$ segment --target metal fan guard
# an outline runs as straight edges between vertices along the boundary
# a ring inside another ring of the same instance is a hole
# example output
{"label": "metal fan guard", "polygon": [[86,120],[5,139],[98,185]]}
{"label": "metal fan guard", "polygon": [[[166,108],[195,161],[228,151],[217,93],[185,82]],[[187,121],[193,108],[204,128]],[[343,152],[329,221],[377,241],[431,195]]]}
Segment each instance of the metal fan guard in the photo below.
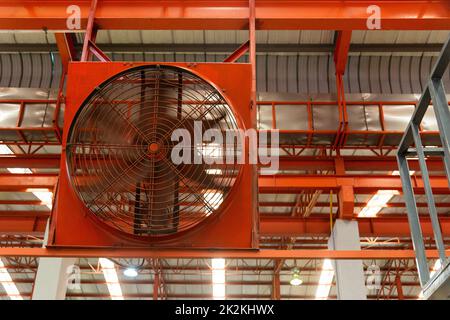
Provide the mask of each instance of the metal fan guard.
{"label": "metal fan guard", "polygon": [[[73,190],[91,214],[112,229],[135,237],[156,238],[172,237],[185,232],[218,215],[224,206],[241,171],[243,165],[237,160],[243,153],[238,141],[227,144],[208,141],[191,139],[190,156],[193,161],[195,155],[204,157],[201,164],[175,164],[171,158],[172,154],[184,155],[187,149],[179,150],[178,141],[170,141],[174,129],[182,129],[191,134],[195,132],[195,121],[200,121],[202,129],[216,129],[223,134],[238,130],[238,125],[230,106],[220,92],[208,82],[191,72],[179,67],[163,65],[145,65],[125,71],[109,79],[95,89],[79,109],[70,127],[66,145],[66,165]],[[214,160],[223,159],[231,154],[234,163],[205,164],[205,159]]]}

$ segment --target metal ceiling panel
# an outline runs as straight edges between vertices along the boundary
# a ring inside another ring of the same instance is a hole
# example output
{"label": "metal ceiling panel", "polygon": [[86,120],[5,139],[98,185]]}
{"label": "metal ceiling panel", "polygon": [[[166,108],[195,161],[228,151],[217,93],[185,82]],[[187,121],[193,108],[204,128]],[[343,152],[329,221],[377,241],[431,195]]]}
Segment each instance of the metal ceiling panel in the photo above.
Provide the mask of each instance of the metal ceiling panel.
{"label": "metal ceiling panel", "polygon": [[[276,113],[276,123],[277,129],[284,130],[308,130],[308,114],[306,105],[278,105],[275,107]],[[270,121],[272,121],[272,117],[270,114]]]}
{"label": "metal ceiling panel", "polygon": [[[356,93],[382,93],[386,94],[409,93],[420,93],[426,82],[435,58],[429,55],[415,56],[395,56],[390,55],[366,56],[350,55],[344,80],[344,85],[347,94]],[[305,93],[310,95],[320,93],[335,93],[334,63],[331,55],[285,55],[263,54],[257,56],[257,87],[259,92]],[[59,54],[24,53],[20,54],[9,53],[0,55],[0,87],[23,87],[54,88],[58,87],[61,73],[61,66]],[[194,61],[198,62],[207,61],[223,61],[227,54],[205,54],[201,53],[193,54],[157,53],[107,53],[113,60],[120,61]],[[444,84],[450,88],[450,72],[448,69],[443,78]],[[239,61],[247,61],[249,57],[245,56]]]}

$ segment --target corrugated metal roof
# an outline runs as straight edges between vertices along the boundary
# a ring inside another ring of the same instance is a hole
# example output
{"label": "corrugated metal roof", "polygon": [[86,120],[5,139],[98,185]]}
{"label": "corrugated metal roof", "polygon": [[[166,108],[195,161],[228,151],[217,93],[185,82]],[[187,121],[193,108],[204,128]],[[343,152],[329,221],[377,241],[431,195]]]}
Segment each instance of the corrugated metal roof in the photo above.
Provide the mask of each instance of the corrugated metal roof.
{"label": "corrugated metal roof", "polygon": [[448,30],[428,30],[424,31],[420,30],[409,31],[387,30],[354,30],[352,33],[352,37],[351,42],[361,44],[403,44],[408,43],[421,44],[440,43],[444,43],[448,36],[449,32]]}
{"label": "corrugated metal roof", "polygon": [[[96,41],[101,44],[129,43],[152,44],[158,43],[177,44],[203,44],[244,43],[248,38],[248,31],[244,30],[99,30]],[[448,30],[414,31],[380,30],[354,30],[352,36],[352,43],[359,44],[402,44],[407,43],[420,44],[443,43],[448,35]],[[271,30],[267,31],[257,30],[256,35],[257,43],[264,44],[333,44],[335,31],[326,30]],[[0,43],[55,43],[54,33],[41,31],[0,31]],[[79,31],[77,35],[78,41],[83,42],[83,33]]]}

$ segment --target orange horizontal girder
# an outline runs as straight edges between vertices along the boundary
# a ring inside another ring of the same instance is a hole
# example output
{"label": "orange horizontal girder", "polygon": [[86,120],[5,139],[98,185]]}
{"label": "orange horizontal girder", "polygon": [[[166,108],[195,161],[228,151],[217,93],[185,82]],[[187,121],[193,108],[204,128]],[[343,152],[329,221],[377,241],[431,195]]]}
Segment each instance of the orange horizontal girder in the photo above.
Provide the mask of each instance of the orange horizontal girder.
{"label": "orange horizontal girder", "polygon": [[[259,207],[292,207],[296,205],[296,202],[274,201],[259,201]],[[405,202],[390,202],[384,205],[384,206],[388,208],[405,208]],[[328,202],[316,202],[314,207],[319,208],[324,208],[324,207],[328,208],[331,204]],[[450,208],[450,202],[440,202],[435,204],[437,208]],[[368,204],[365,202],[354,202],[354,206],[358,208],[364,207]],[[418,202],[416,204],[418,208],[426,208],[428,203],[424,202]],[[335,202],[333,202],[333,206],[336,206],[338,204]],[[378,215],[384,215],[382,213]],[[2,202],[0,200],[0,205]]]}
{"label": "orange horizontal girder", "polygon": [[13,155],[0,155],[0,168],[38,168],[42,169],[55,168],[59,168],[60,164],[60,154],[53,154],[45,155],[47,154],[31,155],[26,155],[17,154]]}
{"label": "orange horizontal girder", "polygon": [[[255,5],[256,17],[256,28],[262,30],[304,29],[335,30],[367,30],[367,18],[372,14],[366,10],[370,5],[378,5],[381,10],[381,29],[414,30],[432,30],[450,29],[450,5],[448,0],[422,1],[415,0],[393,1],[345,1],[337,0],[295,1],[257,0]],[[249,9],[247,0],[223,1],[142,1],[104,0],[99,2],[95,14],[96,25],[102,29],[199,29],[236,30],[248,28]],[[86,27],[90,4],[88,0],[55,1],[49,0],[37,1],[23,0],[14,1],[0,0],[0,29],[17,29],[66,30],[67,6],[77,5],[81,8],[82,28]]]}
{"label": "orange horizontal girder", "polygon": [[[281,250],[272,249],[262,250],[225,250],[221,249],[217,250],[167,249],[162,250],[145,248],[128,248],[124,249],[118,248],[81,248],[77,249],[73,248],[22,248],[0,247],[0,256],[7,257],[12,256],[19,257],[23,256],[32,257],[83,257],[87,258],[91,257],[124,258],[138,258],[138,257],[151,259],[158,258],[216,258],[241,259],[341,259],[415,259],[415,255],[414,250],[397,249],[387,250],[378,250],[374,249],[360,250],[329,250],[317,249],[289,250],[285,249]],[[437,250],[426,250],[426,254],[428,258],[438,258],[438,254]],[[450,255],[450,250],[446,250],[446,254]]]}
{"label": "orange horizontal girder", "polygon": [[57,182],[58,178],[57,174],[0,174],[0,191],[18,191],[16,192],[24,191],[28,191],[28,189],[48,189],[52,190],[55,186]]}
{"label": "orange horizontal girder", "polygon": [[[343,166],[346,171],[391,171],[398,170],[398,166],[396,158],[393,156],[341,156]],[[313,170],[334,171],[336,157],[320,156],[281,156],[279,161],[281,170]],[[427,160],[427,165],[430,171],[444,171],[442,158],[436,157],[429,157]],[[420,167],[417,160],[409,160],[408,163],[411,170],[419,171]]]}
{"label": "orange horizontal girder", "polygon": [[[260,193],[294,193],[305,189],[318,190],[336,190],[344,186],[353,186],[355,194],[380,190],[402,190],[402,185],[399,176],[387,175],[274,175],[270,176],[260,176],[258,180]],[[450,192],[446,176],[430,176],[431,185],[435,193],[446,193]],[[413,186],[416,191],[423,191],[423,180],[419,177],[413,176],[412,180]]]}
{"label": "orange horizontal girder", "polygon": [[[259,236],[295,237],[304,236],[328,236],[330,233],[330,224],[328,216],[320,217],[310,217],[306,218],[288,217],[261,216]],[[406,214],[403,216],[397,216],[391,217],[387,216],[371,218],[357,218],[361,238],[362,237],[410,237],[410,230]],[[34,232],[44,232],[47,220],[50,215],[50,211],[0,211],[0,232],[15,232],[19,233]],[[429,216],[421,217],[422,231],[424,236],[433,236],[433,232]],[[446,217],[440,217],[441,230],[444,237],[450,237],[450,218]]]}
{"label": "orange horizontal girder", "polygon": [[[401,191],[402,187],[399,176],[387,175],[263,175],[258,178],[259,190],[262,193],[295,193],[303,189],[323,190],[338,189],[344,185],[350,185],[354,187],[355,194],[380,190],[397,190]],[[57,174],[6,174],[0,174],[0,191],[25,191],[30,188],[47,188],[52,189],[55,185],[57,181]],[[446,176],[431,176],[430,179],[432,187],[436,194],[450,192]],[[418,192],[423,191],[423,182],[419,175],[412,177],[413,186]]]}
{"label": "orange horizontal girder", "polygon": [[[260,221],[260,236],[277,236],[282,237],[311,236],[316,235],[327,236],[330,234],[330,223],[328,217],[319,218],[269,217],[262,217]],[[360,218],[356,219],[358,222],[359,232],[361,237],[411,237],[407,216],[400,217],[388,217]],[[421,217],[422,231],[424,236],[433,236],[433,231],[429,217]],[[441,230],[444,237],[450,237],[450,218],[444,217],[440,217]]]}
{"label": "orange horizontal girder", "polygon": [[[343,166],[346,171],[361,171],[362,168],[367,171],[393,171],[398,169],[398,165],[394,156],[343,156],[339,158],[342,159]],[[60,168],[60,154],[30,155],[17,155],[0,155],[0,168]],[[312,170],[335,171],[335,157],[323,156],[281,156],[279,159],[279,166],[281,170]],[[430,171],[444,171],[442,158],[436,157],[429,157],[427,160],[427,165]],[[410,160],[409,163],[410,170],[420,171],[420,167],[417,160]]]}

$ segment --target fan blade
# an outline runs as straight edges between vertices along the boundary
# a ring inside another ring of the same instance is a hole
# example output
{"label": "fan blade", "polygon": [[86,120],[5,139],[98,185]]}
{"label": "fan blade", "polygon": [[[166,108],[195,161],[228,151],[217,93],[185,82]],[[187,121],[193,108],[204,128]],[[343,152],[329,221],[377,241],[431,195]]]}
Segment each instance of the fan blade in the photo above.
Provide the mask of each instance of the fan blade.
{"label": "fan blade", "polygon": [[152,233],[157,234],[164,234],[174,232],[173,226],[175,199],[175,194],[177,190],[176,181],[176,177],[168,166],[162,161],[155,162],[155,173],[153,177],[149,177],[145,183],[147,187],[145,191],[149,205],[146,213],[147,217],[146,216],[147,225],[151,226]]}

